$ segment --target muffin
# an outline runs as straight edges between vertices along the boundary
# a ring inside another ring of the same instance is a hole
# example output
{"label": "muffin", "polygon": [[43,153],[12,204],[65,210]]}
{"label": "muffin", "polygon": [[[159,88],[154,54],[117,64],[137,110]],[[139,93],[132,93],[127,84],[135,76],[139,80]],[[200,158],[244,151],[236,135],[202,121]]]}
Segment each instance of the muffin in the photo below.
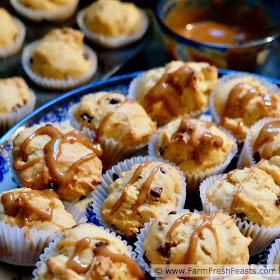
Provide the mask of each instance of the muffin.
{"label": "muffin", "polygon": [[[100,210],[101,216],[110,224],[116,226],[121,232],[125,232],[127,237],[133,233],[138,233],[140,228],[144,227],[144,223],[149,222],[151,218],[155,218],[160,213],[164,213],[177,208],[181,193],[182,187],[181,177],[178,171],[173,167],[167,163],[151,161],[145,161],[141,164],[134,164],[129,170],[122,172],[116,180],[109,186],[108,196],[104,201]],[[183,209],[184,201],[183,201],[181,206]]]}
{"label": "muffin", "polygon": [[264,118],[259,121],[251,127],[246,137],[241,154],[239,159],[238,166],[240,168],[247,166],[253,165],[257,162],[263,159],[269,159],[274,156],[280,155],[280,119],[274,118]]}
{"label": "muffin", "polygon": [[73,15],[80,0],[39,0],[41,1],[35,0],[10,0],[10,2],[13,7],[19,14],[28,19],[34,21],[40,21],[44,20],[53,21],[60,21],[65,20]]}
{"label": "muffin", "polygon": [[[83,130],[90,135],[93,131],[95,141],[100,142],[105,152],[104,156],[107,156],[111,165],[112,163],[118,161],[122,158],[126,157],[126,149],[128,154],[145,146],[150,139],[152,135],[156,130],[156,125],[150,118],[142,107],[135,100],[126,99],[124,95],[116,92],[97,92],[99,93],[85,95],[81,100],[79,104],[70,109],[70,120],[74,127],[78,129]],[[115,140],[113,145],[109,144],[109,139]],[[104,163],[108,160],[104,158]],[[117,154],[121,152],[125,154]],[[116,160],[113,159],[117,156]]]}
{"label": "muffin", "polygon": [[276,269],[278,269],[278,274],[280,270],[280,241],[279,237],[275,239],[275,240],[271,245],[268,251],[265,252],[265,255],[268,254],[267,257],[267,262],[266,262],[268,266],[272,265],[276,266]]}
{"label": "muffin", "polygon": [[110,279],[114,280],[123,279],[145,279],[145,275],[137,265],[135,261],[131,259],[129,251],[122,241],[106,231],[92,224],[88,223],[86,224],[80,224],[73,228],[66,230],[60,239],[40,264],[35,279],[39,280],[56,279],[64,278],[62,279]]}
{"label": "muffin", "polygon": [[71,214],[66,211],[63,204],[59,199],[58,195],[53,190],[34,190],[27,188],[20,188],[7,191],[0,194],[0,220],[11,225],[12,227],[16,225],[20,228],[26,226],[30,228],[35,228],[38,230],[42,230],[55,232],[60,231],[73,226],[76,224]]}
{"label": "muffin", "polygon": [[280,96],[270,91],[265,87],[256,79],[250,76],[245,76],[232,79],[218,85],[213,91],[211,95],[211,100],[210,104],[211,112],[215,122],[229,130],[239,141],[244,141],[250,127],[259,120],[266,117],[280,117]]}
{"label": "muffin", "polygon": [[218,211],[208,217],[203,213],[200,214],[188,212],[183,212],[177,213],[173,211],[168,214],[162,214],[157,216],[150,225],[143,244],[144,258],[149,262],[151,266],[155,264],[203,264],[212,265],[217,264],[221,265],[236,264],[248,264],[249,258],[249,252],[248,247],[251,241],[250,238],[247,238],[242,235],[231,217]]}
{"label": "muffin", "polygon": [[1,31],[0,36],[0,59],[14,54],[18,52],[20,49],[23,43],[25,36],[25,28],[23,24],[18,19],[14,18],[10,15],[8,11],[3,8],[0,8],[0,27]]}
{"label": "muffin", "polygon": [[220,173],[224,170],[236,153],[237,149],[234,139],[224,132],[215,126],[210,122],[205,122],[198,119],[182,118],[178,118],[158,130],[157,138],[154,138],[149,148],[150,156],[153,152],[156,157],[161,157],[176,164],[185,174],[188,185],[188,190],[194,191],[194,189],[189,189],[193,186],[194,188],[206,177],[211,175]]}
{"label": "muffin", "polygon": [[145,109],[152,119],[158,123],[158,125],[163,125],[175,118],[179,116],[196,116],[202,113],[208,107],[209,101],[209,96],[211,91],[216,85],[218,81],[218,75],[216,67],[204,62],[191,62],[173,61],[168,63],[165,68],[152,69],[134,80],[130,86],[129,95],[134,97]]}
{"label": "muffin", "polygon": [[66,27],[52,30],[41,40],[33,43],[26,48],[23,55],[23,66],[32,81],[44,87],[62,89],[74,87],[87,82],[93,75],[96,69],[96,57],[93,51],[84,45],[83,44],[84,36],[82,32]]}
{"label": "muffin", "polygon": [[14,159],[13,167],[21,181],[22,186],[34,189],[41,189],[50,188],[55,190],[61,199],[73,200],[83,196],[94,189],[96,185],[101,184],[102,164],[98,157],[101,153],[100,146],[93,143],[86,137],[69,125],[62,125],[53,126],[48,124],[43,126],[35,126],[22,130],[14,139],[12,152]]}
{"label": "muffin", "polygon": [[33,110],[35,105],[36,97],[34,93],[28,87],[24,80],[20,77],[11,77],[13,78],[0,79],[0,132],[1,134],[8,130],[9,128],[22,118]]}
{"label": "muffin", "polygon": [[94,2],[80,13],[77,20],[79,26],[89,39],[96,43],[108,48],[122,47],[138,40],[143,36],[148,26],[148,20],[145,14],[141,10],[136,7],[134,3],[118,1],[119,0],[99,0]]}

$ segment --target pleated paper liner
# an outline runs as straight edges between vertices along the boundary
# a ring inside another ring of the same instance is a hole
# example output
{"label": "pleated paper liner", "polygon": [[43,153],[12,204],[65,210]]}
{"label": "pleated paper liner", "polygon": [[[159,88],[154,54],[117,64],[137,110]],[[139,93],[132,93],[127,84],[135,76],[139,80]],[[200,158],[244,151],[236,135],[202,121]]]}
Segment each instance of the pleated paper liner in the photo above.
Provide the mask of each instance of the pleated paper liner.
{"label": "pleated paper liner", "polygon": [[73,0],[71,4],[64,5],[53,11],[34,9],[31,8],[24,5],[19,1],[21,0],[10,0],[10,3],[16,11],[19,14],[28,19],[32,21],[39,22],[44,20],[51,21],[60,21],[65,20],[72,16],[74,13],[78,5],[79,1],[80,0]]}
{"label": "pleated paper liner", "polygon": [[[62,233],[59,231],[55,233],[43,230],[38,230],[34,228],[27,228],[26,226],[21,228],[17,226],[12,226],[1,221],[0,222],[0,260],[4,262],[16,265],[26,266],[30,266],[35,265],[38,260],[40,255],[45,247],[56,237],[61,235]],[[63,202],[67,212],[71,213],[76,223],[81,223],[87,221],[85,214],[72,204],[67,202]]]}
{"label": "pleated paper liner", "polygon": [[[121,174],[122,172],[130,170],[131,167],[136,164],[140,164],[146,161],[150,161],[163,162],[169,164],[177,170],[181,177],[182,188],[177,198],[178,205],[176,209],[183,209],[184,207],[186,196],[186,185],[184,176],[182,171],[178,167],[171,163],[166,160],[159,159],[154,157],[144,156],[146,157],[140,156],[136,157],[126,160],[115,165],[102,176],[102,184],[96,187],[96,188],[92,193],[92,202],[89,210],[87,214],[91,216],[94,215],[100,224],[111,231],[115,231],[121,235],[126,236],[126,233],[119,230],[113,225],[109,224],[102,216],[100,212],[101,206],[108,195],[109,186],[114,182],[113,174]],[[169,210],[174,210],[173,208]]]}
{"label": "pleated paper liner", "polygon": [[[252,241],[249,247],[250,255],[253,256],[259,254],[266,249],[271,242],[278,236],[280,235],[280,226],[270,227],[261,226],[256,223],[251,222],[246,220],[242,220],[232,215],[234,219],[235,224],[237,225],[241,232],[245,237],[251,237]],[[212,186],[215,181],[220,179],[224,174],[213,176],[204,180],[200,186],[200,195],[203,209],[207,215],[214,213],[218,209],[222,212],[227,213],[212,204],[212,202],[207,202],[206,193],[208,189]]]}
{"label": "pleated paper liner", "polygon": [[134,34],[120,36],[118,37],[106,36],[101,34],[95,33],[88,29],[85,23],[85,15],[86,9],[82,9],[78,14],[77,19],[77,23],[79,27],[85,35],[87,39],[94,43],[102,46],[106,48],[113,48],[111,49],[120,48],[126,46],[135,42],[139,40],[143,37],[147,30],[149,25],[149,21],[147,16],[142,10],[141,12],[143,25],[142,29],[138,32]]}
{"label": "pleated paper liner", "polygon": [[18,19],[14,17],[13,16],[13,20],[16,25],[18,29],[18,36],[15,42],[10,46],[6,48],[0,48],[0,59],[4,59],[17,53],[18,53],[22,46],[25,38],[26,33],[26,29],[23,23]]}
{"label": "pleated paper liner", "polygon": [[41,87],[52,90],[67,90],[72,89],[88,82],[92,78],[95,73],[97,69],[97,56],[95,52],[90,48],[84,44],[83,45],[84,52],[87,54],[91,62],[91,68],[88,73],[86,73],[77,79],[70,77],[66,79],[57,79],[42,77],[37,74],[33,72],[30,66],[30,59],[32,55],[34,48],[41,42],[38,40],[26,46],[23,51],[22,58],[22,65],[24,70],[30,79],[36,84]]}

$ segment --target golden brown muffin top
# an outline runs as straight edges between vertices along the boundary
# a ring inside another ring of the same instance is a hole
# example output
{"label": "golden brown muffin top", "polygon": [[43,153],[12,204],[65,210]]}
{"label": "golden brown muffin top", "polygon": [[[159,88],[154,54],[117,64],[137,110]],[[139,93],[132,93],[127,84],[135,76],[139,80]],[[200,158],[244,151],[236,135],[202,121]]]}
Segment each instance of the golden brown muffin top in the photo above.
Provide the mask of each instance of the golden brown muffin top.
{"label": "golden brown muffin top", "polygon": [[128,250],[122,241],[101,228],[89,223],[77,225],[71,229],[66,230],[63,235],[41,265],[37,275],[37,280],[44,280],[59,279],[62,277],[66,280],[78,279],[97,280],[95,279],[105,280],[109,279],[116,280],[122,279],[127,280],[145,279],[144,274],[137,265],[135,261],[131,259]]}
{"label": "golden brown muffin top", "polygon": [[117,37],[134,34],[140,31],[143,27],[143,23],[142,16],[140,10],[136,7],[134,3],[126,3],[121,1],[115,0],[99,0],[94,2],[86,9],[85,18],[85,22],[88,29],[95,33],[101,34],[106,36]]}
{"label": "golden brown muffin top", "polygon": [[109,187],[108,196],[103,203],[100,210],[102,216],[110,223],[114,225],[129,236],[131,235],[131,232],[139,233],[139,228],[144,226],[144,223],[149,222],[150,218],[154,218],[157,214],[166,212],[176,208],[178,204],[178,197],[182,188],[181,177],[177,170],[170,165],[162,162],[146,161],[141,164],[133,165],[130,170],[122,172],[119,179],[115,180]]}
{"label": "golden brown muffin top", "polygon": [[231,217],[218,211],[207,217],[204,213],[199,214],[188,212],[177,213],[173,211],[168,214],[161,214],[156,217],[150,226],[145,240],[143,244],[145,256],[152,264],[219,264],[225,265],[228,264],[248,264],[249,258],[249,252],[248,247],[252,239],[243,236]]}
{"label": "golden brown muffin top", "polygon": [[265,165],[261,167],[258,165],[253,167],[240,170],[238,169],[231,171],[220,179],[214,182],[212,186],[208,190],[206,194],[206,199],[218,208],[230,214],[235,214],[243,220],[247,220],[254,223],[257,223],[266,227],[271,226],[271,227],[280,225],[280,209],[278,196],[280,192],[279,186],[275,182],[273,177],[263,170],[269,170],[273,176],[273,169],[268,166],[270,165]]}
{"label": "golden brown muffin top", "polygon": [[76,79],[89,72],[91,67],[91,61],[86,53],[84,52],[83,45],[84,34],[80,31],[65,26],[64,28],[51,30],[39,43],[33,50],[31,64],[31,69],[37,74],[42,77],[58,79],[65,79],[72,78]]}
{"label": "golden brown muffin top", "polygon": [[211,91],[218,82],[218,76],[216,67],[204,62],[192,62],[172,61],[166,65],[165,70],[162,68],[150,70],[143,75],[140,80],[136,90],[136,99],[142,105],[153,120],[157,121],[159,125],[162,125],[177,117],[192,113],[202,110],[208,106],[209,100],[209,95]]}
{"label": "golden brown muffin top", "polygon": [[1,29],[0,36],[0,48],[6,48],[10,46],[17,40],[18,34],[18,29],[12,17],[4,8],[0,8],[0,31]]}
{"label": "golden brown muffin top", "polygon": [[41,10],[54,11],[61,7],[69,4],[73,2],[73,0],[20,0],[21,4],[35,10]]}
{"label": "golden brown muffin top", "polygon": [[20,173],[20,178],[23,186],[39,189],[48,188],[54,188],[62,199],[74,199],[79,197],[94,189],[95,185],[101,182],[102,163],[98,157],[102,154],[102,148],[97,144],[93,143],[83,134],[74,129],[68,125],[62,125],[55,127],[49,124],[42,126],[36,126],[28,128],[20,132],[14,140],[12,153],[13,151],[14,161],[13,168]]}
{"label": "golden brown muffin top", "polygon": [[60,231],[73,226],[76,224],[71,214],[66,211],[62,203],[55,192],[50,190],[46,190],[40,191],[27,188],[20,188],[11,190],[1,193],[0,198],[0,219],[6,223],[8,223],[12,226],[16,225],[21,228],[25,226],[39,230],[51,231],[55,232]]}
{"label": "golden brown muffin top", "polygon": [[216,87],[214,93],[214,102],[216,110],[221,119],[220,124],[224,126],[236,136],[239,140],[244,140],[250,127],[257,121],[265,117],[276,117],[280,116],[280,97],[276,94],[271,92],[260,84],[258,80],[257,80],[249,76],[248,77],[238,78],[230,80]]}
{"label": "golden brown muffin top", "polygon": [[112,138],[120,142],[124,145],[131,146],[137,145],[145,142],[149,140],[156,129],[156,125],[150,118],[140,104],[135,101],[130,99],[126,99],[124,95],[116,92],[97,92],[99,93],[85,95],[81,100],[74,112],[74,116],[78,121],[96,132],[96,141],[99,141],[100,137],[104,136],[108,138]]}
{"label": "golden brown muffin top", "polygon": [[175,163],[182,170],[190,173],[203,171],[223,163],[234,146],[234,141],[222,131],[215,126],[210,122],[205,122],[198,119],[180,118],[169,123],[158,130],[158,137],[155,150],[156,157],[162,156],[163,158]]}
{"label": "golden brown muffin top", "polygon": [[0,116],[5,116],[12,113],[17,111],[18,109],[22,107],[27,103],[29,102],[30,98],[30,92],[28,86],[24,80],[20,77],[11,77],[13,78],[1,79],[0,80]]}

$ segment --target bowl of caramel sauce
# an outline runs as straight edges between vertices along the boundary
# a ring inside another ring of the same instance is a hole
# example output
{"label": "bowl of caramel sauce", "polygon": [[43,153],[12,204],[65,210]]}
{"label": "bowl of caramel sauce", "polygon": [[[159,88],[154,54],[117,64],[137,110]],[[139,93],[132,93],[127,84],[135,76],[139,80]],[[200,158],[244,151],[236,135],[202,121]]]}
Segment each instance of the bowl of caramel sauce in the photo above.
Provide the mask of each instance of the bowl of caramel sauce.
{"label": "bowl of caramel sauce", "polygon": [[206,61],[221,68],[252,71],[257,66],[264,64],[269,54],[271,48],[280,34],[280,1],[266,0],[263,1],[259,0],[158,0],[154,11],[168,51],[175,59],[199,61]]}

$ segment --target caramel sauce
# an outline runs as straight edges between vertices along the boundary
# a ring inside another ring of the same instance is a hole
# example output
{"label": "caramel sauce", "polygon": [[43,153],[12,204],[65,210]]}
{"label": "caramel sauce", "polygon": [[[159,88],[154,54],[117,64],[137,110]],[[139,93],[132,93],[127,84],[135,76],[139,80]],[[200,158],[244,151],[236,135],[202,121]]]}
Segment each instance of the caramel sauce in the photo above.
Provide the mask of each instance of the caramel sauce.
{"label": "caramel sauce", "polygon": [[[225,120],[227,117],[232,118],[236,118],[237,116],[243,118],[246,111],[246,107],[250,100],[256,96],[258,96],[257,89],[253,87],[245,91],[245,87],[243,83],[239,83],[232,88],[229,94],[219,125],[224,125]],[[258,103],[258,105],[263,112],[267,115],[270,115],[272,111],[276,109],[276,100],[275,96],[268,92],[261,92],[261,99]],[[239,120],[238,125],[234,130],[236,134],[240,134],[244,125],[243,121]]]}
{"label": "caramel sauce", "polygon": [[218,186],[212,193],[209,198],[208,200],[207,198],[206,205],[208,205],[209,204],[209,200],[210,202],[218,190],[222,187],[225,182],[226,181],[221,181]]}
{"label": "caramel sauce", "polygon": [[[241,182],[233,198],[233,200],[231,206],[230,213],[234,215],[235,213],[236,215],[236,208],[239,198],[240,194],[242,191],[245,183],[248,182],[255,173],[255,171],[254,167],[250,167],[251,171],[245,180],[242,181],[244,182]],[[228,179],[229,181],[231,180],[229,179]]]}
{"label": "caramel sauce", "polygon": [[253,146],[253,154],[258,151],[259,148],[261,147],[265,144],[264,148],[261,154],[260,153],[260,158],[265,159],[267,159],[269,157],[269,153],[271,146],[272,143],[275,138],[280,132],[280,121],[273,121],[264,125],[260,131],[256,140]]}
{"label": "caramel sauce", "polygon": [[[56,204],[54,199],[59,197],[54,191],[48,190],[46,191],[31,190],[19,193],[16,199],[16,191],[7,192],[1,196],[1,202],[4,208],[5,214],[11,216],[17,216],[21,219],[24,226],[29,226],[28,217],[30,213],[35,213],[38,218],[36,219],[43,221],[48,221],[52,222],[53,211]],[[42,196],[50,200],[48,209],[43,209],[38,206],[31,201],[36,197],[40,197]]]}
{"label": "caramel sauce", "polygon": [[92,250],[94,254],[94,258],[102,257],[106,257],[110,258],[112,262],[118,262],[126,264],[127,268],[132,275],[141,280],[145,279],[145,275],[137,265],[135,261],[130,258],[130,257],[123,253],[121,254],[117,254],[110,252],[106,246],[111,243],[103,239],[100,243],[96,244],[93,248],[91,246],[91,238],[87,237],[81,240],[77,241],[66,241],[58,242],[57,245],[59,248],[63,246],[75,246],[75,250],[73,256],[66,262],[66,267],[74,271],[78,274],[85,274],[89,270],[93,263],[85,264],[80,260],[80,256],[83,251],[87,249],[93,249]]}
{"label": "caramel sauce", "polygon": [[217,250],[217,259],[216,263],[219,263],[219,242],[217,234],[216,229],[213,225],[212,222],[219,211],[217,210],[209,217],[207,217],[204,213],[200,213],[203,218],[203,222],[192,234],[190,238],[190,243],[186,254],[185,257],[184,263],[187,264],[191,264],[192,262],[192,258],[196,251],[199,238],[202,232],[205,228],[208,228],[212,233],[215,239]]}
{"label": "caramel sauce", "polygon": [[103,134],[104,129],[107,122],[117,110],[125,104],[128,103],[134,103],[135,101],[131,99],[126,99],[122,102],[117,104],[110,112],[106,114],[104,118],[96,131],[95,141],[98,142]]}
{"label": "caramel sauce", "polygon": [[197,164],[203,163],[203,147],[207,146],[209,147],[219,148],[223,146],[223,139],[219,136],[213,135],[209,129],[213,124],[211,123],[202,122],[198,125],[194,124],[191,119],[187,118],[183,118],[177,131],[171,136],[170,143],[180,141],[184,137],[183,133],[188,133],[189,137],[188,144],[193,148],[194,152],[194,159]]}
{"label": "caramel sauce", "polygon": [[[31,140],[40,135],[48,135],[51,139],[44,147],[44,158],[51,174],[52,179],[51,177],[50,181],[58,183],[60,185],[66,185],[70,183],[76,173],[78,169],[81,164],[94,158],[102,155],[102,149],[100,145],[93,143],[85,136],[77,131],[74,130],[66,134],[62,133],[54,127],[50,125],[45,125],[47,126],[40,127],[21,144],[19,156],[15,160],[13,166],[16,171],[22,171],[32,166],[43,158],[37,158],[33,160],[23,164],[21,162],[26,160],[28,155],[26,154],[26,150]],[[83,157],[77,161],[72,164],[67,170],[63,172],[58,170],[57,163],[57,159],[61,153],[61,148],[62,144],[66,143],[70,143],[72,144],[77,142],[82,144],[92,151],[92,153]]]}
{"label": "caramel sauce", "polygon": [[124,201],[126,194],[127,191],[129,187],[137,181],[142,171],[146,166],[152,162],[153,161],[146,161],[138,166],[134,173],[132,177],[129,181],[125,186],[122,192],[122,194],[121,196],[114,205],[111,210],[110,215],[113,215],[119,208]]}
{"label": "caramel sauce", "polygon": [[227,181],[229,181],[230,183],[232,176],[239,170],[237,169],[233,169],[235,170],[231,170],[231,171],[227,173]]}
{"label": "caramel sauce", "polygon": [[148,114],[152,112],[154,103],[159,101],[163,102],[166,109],[173,116],[179,116],[182,112],[181,97],[183,90],[187,87],[192,76],[195,71],[185,66],[183,66],[173,72],[169,73],[165,73],[159,80],[150,90],[144,97],[144,107]]}

